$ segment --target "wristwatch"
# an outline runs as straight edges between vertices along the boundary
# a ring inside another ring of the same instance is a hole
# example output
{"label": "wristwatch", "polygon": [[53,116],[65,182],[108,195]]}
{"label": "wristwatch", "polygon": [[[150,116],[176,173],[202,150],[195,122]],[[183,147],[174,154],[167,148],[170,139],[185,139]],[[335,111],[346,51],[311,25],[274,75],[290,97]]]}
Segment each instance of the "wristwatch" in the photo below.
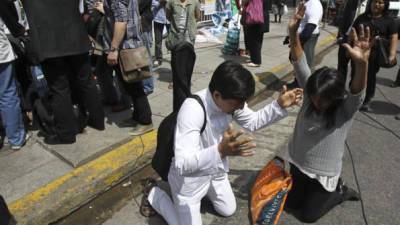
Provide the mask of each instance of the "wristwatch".
{"label": "wristwatch", "polygon": [[110,49],[110,52],[114,52],[119,50],[119,48],[117,47],[113,47],[113,45]]}

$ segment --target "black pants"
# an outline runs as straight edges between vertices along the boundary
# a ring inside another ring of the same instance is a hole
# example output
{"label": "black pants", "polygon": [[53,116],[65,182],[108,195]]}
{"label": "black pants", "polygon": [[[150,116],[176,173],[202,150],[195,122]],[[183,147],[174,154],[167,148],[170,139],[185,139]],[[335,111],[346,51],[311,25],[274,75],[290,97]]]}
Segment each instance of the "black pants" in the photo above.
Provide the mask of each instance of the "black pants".
{"label": "black pants", "polygon": [[165,24],[154,22],[154,26],[155,44],[155,59],[159,61],[160,61],[163,59],[162,52],[162,43],[163,31],[165,25],[167,28],[168,31],[169,29],[170,24]]}
{"label": "black pants", "polygon": [[190,87],[191,79],[193,71],[196,58],[196,54],[195,54],[193,45],[188,42],[184,42],[179,44],[172,50],[171,63],[173,82],[174,86],[173,87],[173,109],[176,113],[185,99],[191,94]]}
{"label": "black pants", "polygon": [[245,45],[247,44],[246,48],[248,47],[249,52],[250,50],[250,58],[252,63],[257,64],[261,64],[261,52],[263,40],[264,33],[262,30],[261,26],[257,25],[246,25],[244,26],[245,38],[246,36]]}
{"label": "black pants", "polygon": [[113,67],[116,73],[117,78],[120,80],[127,94],[131,96],[134,109],[132,116],[132,119],[139,123],[140,124],[144,125],[148,125],[152,123],[152,117],[151,119],[152,114],[149,102],[147,96],[144,91],[143,88],[142,81],[137,82],[133,83],[128,83],[124,81],[123,80],[121,71],[119,65]]}
{"label": "black pants", "polygon": [[331,209],[335,206],[342,202],[342,196],[337,192],[330,192],[326,191],[320,183],[316,179],[312,179],[306,175],[302,173],[299,169],[292,164],[290,164],[291,167],[290,172],[293,178],[293,183],[292,190],[289,192],[285,206],[287,208],[293,211],[294,216],[298,218],[302,222],[308,223],[312,223],[316,221],[324,215]]}
{"label": "black pants", "polygon": [[400,67],[397,73],[397,76],[395,80],[396,85],[397,84],[400,84]]}
{"label": "black pants", "polygon": [[[346,81],[347,77],[348,70],[348,66],[350,59],[350,58],[346,53],[346,49],[341,45],[339,45],[338,56],[338,64],[337,68],[340,73],[344,76],[344,81]],[[347,37],[342,41],[347,42]]]}
{"label": "black pants", "polygon": [[83,54],[79,55],[67,56],[48,59],[42,63],[42,68],[46,79],[48,83],[51,100],[51,106],[53,111],[56,127],[56,132],[60,139],[67,141],[75,140],[76,133],[79,132],[77,121],[74,116],[73,112],[71,96],[71,87],[75,87],[78,92],[74,91],[75,99],[83,104],[89,113],[88,118],[88,123],[95,128],[100,129],[104,129],[104,114],[95,84],[91,71],[89,58],[87,54]]}
{"label": "black pants", "polygon": [[304,43],[302,45],[303,50],[307,60],[307,64],[308,64],[311,70],[314,64],[315,48],[315,47],[317,43],[319,35],[320,34],[312,34],[312,36]]}
{"label": "black pants", "polygon": [[[363,105],[364,104],[365,105],[370,103],[375,94],[376,84],[376,76],[380,69],[379,64],[378,66],[376,55],[376,51],[371,50],[368,67],[366,94]],[[353,62],[351,62],[351,77],[350,86],[351,84],[355,74],[355,67]]]}

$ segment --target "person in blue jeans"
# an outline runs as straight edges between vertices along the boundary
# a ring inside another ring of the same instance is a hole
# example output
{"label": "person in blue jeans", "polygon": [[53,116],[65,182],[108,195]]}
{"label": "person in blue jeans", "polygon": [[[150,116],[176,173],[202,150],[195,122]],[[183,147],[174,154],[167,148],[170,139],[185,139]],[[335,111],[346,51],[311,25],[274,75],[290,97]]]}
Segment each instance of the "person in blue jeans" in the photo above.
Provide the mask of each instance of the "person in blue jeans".
{"label": "person in blue jeans", "polygon": [[[3,2],[1,6],[2,9],[0,13],[0,114],[7,138],[12,150],[19,150],[25,143],[26,135],[21,113],[20,102],[15,80],[15,69],[13,63],[16,57],[15,56],[10,43],[5,33],[5,24],[16,38],[24,34],[24,28],[18,25],[18,17],[16,16],[15,5],[6,3]],[[8,13],[13,15],[3,15]],[[0,142],[4,141],[0,137]],[[6,12],[2,10],[6,8]]]}

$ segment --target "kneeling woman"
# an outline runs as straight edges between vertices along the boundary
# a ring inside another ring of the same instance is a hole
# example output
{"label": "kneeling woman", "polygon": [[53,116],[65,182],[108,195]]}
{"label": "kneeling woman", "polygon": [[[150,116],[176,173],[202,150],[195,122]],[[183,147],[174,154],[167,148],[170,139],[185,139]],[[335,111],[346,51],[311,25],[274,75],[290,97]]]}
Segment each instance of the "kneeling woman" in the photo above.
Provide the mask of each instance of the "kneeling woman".
{"label": "kneeling woman", "polygon": [[354,116],[363,103],[367,79],[368,61],[371,47],[373,43],[369,41],[369,28],[360,27],[359,37],[352,29],[351,38],[354,44],[352,48],[348,43],[343,45],[355,63],[356,67],[355,75],[349,93],[345,89],[345,81],[336,69],[324,67],[311,74],[307,61],[302,49],[297,31],[300,20],[304,15],[305,7],[302,2],[289,27],[290,31],[291,55],[296,77],[301,87],[304,88],[303,105],[298,115],[292,139],[289,143],[288,158],[291,165],[290,171],[293,177],[293,187],[287,198],[286,209],[303,222],[315,222],[335,206],[346,200],[359,200],[359,193],[346,186],[340,178],[344,148],[344,144]]}

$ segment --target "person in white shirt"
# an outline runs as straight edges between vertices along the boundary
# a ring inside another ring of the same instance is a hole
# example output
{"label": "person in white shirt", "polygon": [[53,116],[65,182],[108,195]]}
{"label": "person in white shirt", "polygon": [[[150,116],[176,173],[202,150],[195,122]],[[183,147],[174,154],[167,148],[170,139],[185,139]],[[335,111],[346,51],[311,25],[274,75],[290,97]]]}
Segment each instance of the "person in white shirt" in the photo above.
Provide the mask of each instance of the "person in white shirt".
{"label": "person in white shirt", "polygon": [[[306,11],[304,16],[300,23],[298,30],[300,37],[301,44],[306,57],[309,68],[313,67],[315,51],[315,47],[317,43],[319,35],[319,24],[321,21],[323,14],[323,8],[320,0],[306,0],[305,3],[306,7]],[[294,82],[288,84],[288,88],[299,87],[299,86],[295,77]]]}
{"label": "person in white shirt", "polygon": [[245,132],[241,130],[235,132],[231,123],[233,119],[246,130],[253,131],[260,129],[287,116],[286,108],[295,104],[299,105],[302,97],[302,89],[294,89],[288,92],[285,85],[277,100],[255,112],[250,109],[246,102],[255,92],[255,83],[252,74],[240,64],[232,61],[226,61],[217,67],[210,82],[209,87],[196,93],[202,99],[206,113],[206,126],[204,132],[200,132],[204,122],[204,112],[201,106],[195,99],[187,98],[179,110],[175,132],[174,155],[169,172],[168,179],[172,194],[172,199],[162,190],[155,185],[155,181],[149,181],[145,188],[144,200],[142,206],[152,206],[146,208],[148,216],[154,215],[153,209],[163,216],[170,225],[201,225],[200,204],[202,198],[206,196],[211,200],[216,211],[223,216],[230,216],[236,211],[236,201],[228,177],[228,156],[251,156],[255,154],[255,143],[251,143],[252,138],[237,138]]}

